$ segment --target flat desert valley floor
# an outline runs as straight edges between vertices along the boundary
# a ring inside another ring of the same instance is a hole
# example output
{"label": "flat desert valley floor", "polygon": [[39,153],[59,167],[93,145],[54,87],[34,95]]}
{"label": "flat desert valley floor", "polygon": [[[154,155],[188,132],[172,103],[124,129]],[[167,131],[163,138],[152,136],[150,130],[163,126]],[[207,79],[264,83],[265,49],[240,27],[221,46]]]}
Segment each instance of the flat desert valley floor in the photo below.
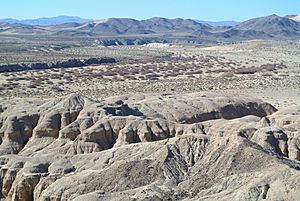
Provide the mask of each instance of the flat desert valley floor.
{"label": "flat desert valley floor", "polygon": [[[50,61],[60,58],[75,58],[111,56],[118,59],[118,63],[88,66],[76,68],[68,68],[26,71],[18,72],[8,72],[0,74],[0,89],[1,99],[8,100],[12,98],[48,98],[64,96],[71,93],[79,93],[97,99],[118,95],[134,93],[155,93],[178,94],[189,92],[216,92],[223,95],[248,96],[256,97],[269,102],[279,108],[296,104],[300,104],[300,40],[254,40],[250,41],[228,44],[215,44],[210,46],[180,45],[172,45],[155,43],[137,46],[114,46],[106,47],[100,46],[78,47],[68,47],[56,50],[52,48],[35,48],[34,56],[28,61],[41,63],[41,59],[46,58]],[[22,54],[10,56],[16,62],[24,62],[24,58],[31,58]],[[8,57],[7,51],[2,50],[0,57]]]}

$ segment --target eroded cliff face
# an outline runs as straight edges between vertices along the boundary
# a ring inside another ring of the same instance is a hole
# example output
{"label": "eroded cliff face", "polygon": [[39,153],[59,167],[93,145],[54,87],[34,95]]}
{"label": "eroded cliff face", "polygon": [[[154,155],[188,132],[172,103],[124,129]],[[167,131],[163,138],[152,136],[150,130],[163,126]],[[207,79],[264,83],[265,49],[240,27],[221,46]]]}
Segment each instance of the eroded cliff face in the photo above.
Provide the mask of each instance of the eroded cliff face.
{"label": "eroded cliff face", "polygon": [[19,64],[14,64],[0,65],[0,73],[3,72],[16,72],[28,70],[48,69],[57,68],[64,68],[79,67],[93,65],[98,65],[102,64],[115,63],[117,62],[115,58],[108,57],[104,57],[102,58],[91,58],[82,60],[80,59],[70,59],[65,61],[61,61],[46,63],[39,63]]}
{"label": "eroded cliff face", "polygon": [[200,93],[180,95],[147,95],[139,94],[110,98],[100,101],[95,101],[86,97],[74,94],[64,98],[41,101],[1,102],[0,125],[1,144],[0,149],[0,176],[1,196],[3,200],[153,200],[162,200],[167,198],[173,200],[252,200],[273,199],[294,200],[300,197],[300,163],[300,143],[299,138],[300,108],[296,107],[278,111],[270,104],[254,99],[230,97],[206,96]]}

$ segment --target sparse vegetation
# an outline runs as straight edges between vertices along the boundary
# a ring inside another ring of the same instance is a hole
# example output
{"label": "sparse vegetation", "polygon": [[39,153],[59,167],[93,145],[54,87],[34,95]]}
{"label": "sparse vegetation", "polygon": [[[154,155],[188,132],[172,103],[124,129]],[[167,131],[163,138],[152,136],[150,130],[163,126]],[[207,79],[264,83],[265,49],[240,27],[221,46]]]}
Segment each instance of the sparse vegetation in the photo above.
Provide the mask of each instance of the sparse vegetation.
{"label": "sparse vegetation", "polygon": [[[83,47],[71,55],[82,54],[92,56],[96,54],[103,56],[118,56],[118,63],[99,66],[90,66],[75,68],[52,69],[18,72],[20,73],[0,73],[0,79],[1,81],[0,92],[1,97],[13,97],[17,96],[24,97],[45,96],[47,97],[64,95],[71,92],[81,93],[90,96],[97,97],[105,97],[111,95],[116,95],[133,92],[167,92],[174,93],[209,90],[227,90],[264,88],[272,83],[272,86],[299,86],[299,75],[296,73],[291,81],[289,70],[291,66],[296,65],[287,60],[279,60],[273,50],[273,55],[268,52],[269,50],[261,47],[270,47],[269,42],[259,42],[259,53],[252,52],[247,54],[234,52],[226,53],[219,53],[219,48],[223,49],[222,45],[213,50],[200,47],[189,46],[181,47],[175,45],[168,47],[161,48],[142,46],[128,46],[104,48],[102,47],[93,47],[91,48]],[[61,56],[78,47],[69,46],[59,50]],[[230,48],[247,49],[247,44],[241,43],[237,44],[229,45]],[[286,47],[284,42],[271,44],[282,48]],[[170,55],[167,57],[161,57],[161,55]],[[138,56],[134,56],[138,51]],[[37,57],[38,60],[43,57]],[[261,57],[262,54],[266,56]]]}

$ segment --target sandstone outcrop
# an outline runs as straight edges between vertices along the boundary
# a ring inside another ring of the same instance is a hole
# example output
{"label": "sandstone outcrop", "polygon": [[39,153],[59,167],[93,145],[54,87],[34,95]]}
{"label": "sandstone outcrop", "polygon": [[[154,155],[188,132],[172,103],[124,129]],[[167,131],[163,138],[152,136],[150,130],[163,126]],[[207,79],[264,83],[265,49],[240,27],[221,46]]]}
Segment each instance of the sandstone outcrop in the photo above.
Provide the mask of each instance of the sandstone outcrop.
{"label": "sandstone outcrop", "polygon": [[0,165],[1,200],[162,200],[166,199],[174,200],[297,200],[300,196],[299,130],[300,112],[299,107],[277,111],[273,106],[262,101],[248,98],[222,97],[215,95],[206,96],[202,92],[182,95],[146,95],[140,94],[108,98],[100,101],[96,101],[73,93],[67,97],[49,100],[27,101],[11,103],[1,102],[0,124],[1,126]]}

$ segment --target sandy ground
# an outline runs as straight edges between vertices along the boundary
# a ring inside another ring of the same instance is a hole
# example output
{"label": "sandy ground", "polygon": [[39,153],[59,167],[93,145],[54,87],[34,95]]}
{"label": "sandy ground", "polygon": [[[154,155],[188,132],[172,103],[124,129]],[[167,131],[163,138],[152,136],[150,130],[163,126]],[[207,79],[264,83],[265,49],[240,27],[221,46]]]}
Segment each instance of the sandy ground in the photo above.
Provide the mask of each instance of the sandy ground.
{"label": "sandy ground", "polygon": [[257,98],[265,101],[270,103],[278,109],[279,109],[295,105],[300,105],[300,90],[298,89],[284,88],[267,88],[263,89],[246,89],[241,91],[233,90],[229,90],[223,91],[225,90],[217,91],[217,92],[224,95],[233,96],[248,96]]}
{"label": "sandy ground", "polygon": [[[96,99],[105,98],[109,96],[140,92],[145,93],[179,93],[203,91],[209,93],[210,91],[228,95],[257,97],[271,103],[278,108],[300,104],[300,41],[266,41],[257,40],[242,43],[207,47],[181,46],[154,44],[142,46],[131,47],[133,59],[135,52],[142,52],[146,55],[155,52],[159,52],[166,55],[170,54],[174,55],[165,59],[149,60],[146,56],[128,63],[124,62],[110,65],[94,66],[79,68],[57,69],[0,74],[0,91],[1,99],[7,100],[15,98],[48,98],[61,96],[71,93],[80,93]],[[254,71],[250,73],[240,73],[249,70]],[[123,47],[115,47],[116,51],[123,52],[118,49]],[[127,50],[126,54],[131,53]]]}

